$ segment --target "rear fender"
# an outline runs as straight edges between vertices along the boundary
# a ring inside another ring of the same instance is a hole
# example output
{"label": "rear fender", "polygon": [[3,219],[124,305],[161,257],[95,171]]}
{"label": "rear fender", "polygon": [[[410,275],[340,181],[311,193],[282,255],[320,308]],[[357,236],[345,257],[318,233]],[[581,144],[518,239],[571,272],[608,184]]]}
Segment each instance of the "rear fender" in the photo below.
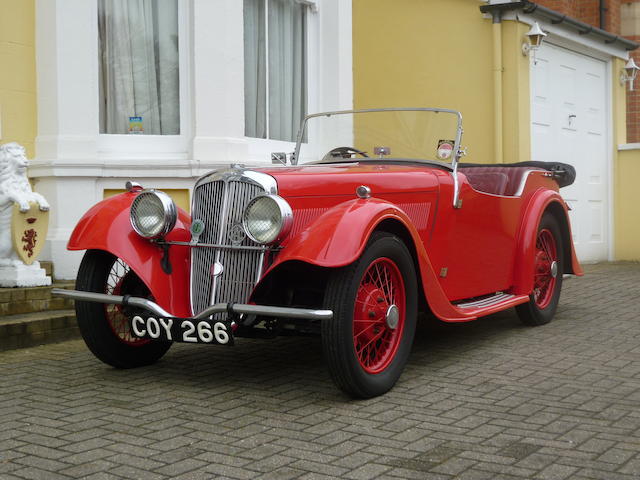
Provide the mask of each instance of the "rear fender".
{"label": "rear fender", "polygon": [[[126,192],[104,200],[93,206],[80,220],[73,231],[67,246],[68,250],[78,250],[95,249],[109,252],[125,261],[149,288],[156,302],[164,309],[176,316],[186,317],[191,316],[189,286],[190,268],[189,247],[172,245],[169,256],[172,269],[172,274],[165,273],[161,267],[162,249],[153,243],[139,236],[133,229],[130,222],[130,206],[137,193],[133,192]],[[175,228],[166,236],[167,240],[182,241],[190,241],[190,216],[184,210],[178,209],[178,217]]]}
{"label": "rear fender", "polygon": [[444,321],[467,321],[476,318],[464,315],[450,303],[441,287],[419,234],[406,214],[393,204],[380,199],[355,199],[336,206],[326,212],[288,242],[264,276],[263,281],[279,266],[290,261],[301,261],[315,266],[335,268],[345,266],[355,261],[362,254],[373,231],[384,228],[380,225],[389,221],[396,222],[407,231],[412,244],[407,246],[414,254],[424,290],[425,297],[433,313]]}
{"label": "rear fender", "polygon": [[522,220],[516,252],[516,269],[514,277],[514,294],[531,294],[533,287],[535,250],[538,228],[543,215],[548,211],[556,217],[562,231],[564,256],[564,272],[579,276],[583,276],[583,271],[577,259],[573,243],[567,205],[556,191],[542,189],[535,193],[527,205]]}

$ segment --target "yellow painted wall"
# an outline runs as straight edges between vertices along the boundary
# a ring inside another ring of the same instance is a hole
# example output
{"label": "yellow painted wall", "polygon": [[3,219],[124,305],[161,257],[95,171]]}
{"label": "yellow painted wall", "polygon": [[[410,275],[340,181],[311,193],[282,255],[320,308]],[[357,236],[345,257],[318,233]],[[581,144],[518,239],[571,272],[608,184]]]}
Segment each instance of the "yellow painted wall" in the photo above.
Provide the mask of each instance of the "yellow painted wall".
{"label": "yellow painted wall", "polygon": [[[162,191],[166,193],[172,197],[177,206],[188,212],[190,211],[190,198],[188,189],[162,189]],[[103,198],[107,198],[124,192],[124,189],[105,189],[103,192]]]}
{"label": "yellow painted wall", "polygon": [[25,146],[29,157],[33,157],[35,153],[35,139],[37,131],[36,88],[35,53],[35,0],[0,0],[0,143],[15,141]]}
{"label": "yellow painted wall", "polygon": [[615,239],[615,259],[640,261],[640,212],[638,208],[637,193],[640,182],[640,149],[619,152],[616,164],[616,180],[614,185],[615,213],[614,233]]}
{"label": "yellow painted wall", "polygon": [[624,60],[614,57],[611,70],[612,76],[611,80],[613,85],[612,100],[613,131],[614,159],[617,152],[617,146],[627,143],[626,133],[627,135],[626,120],[627,116],[626,111],[626,87],[620,84],[620,73],[623,69],[626,63]]}
{"label": "yellow painted wall", "polygon": [[[492,21],[483,17],[478,8],[480,3],[466,0],[353,0],[354,108],[395,107],[436,107],[453,108],[462,112],[464,129],[463,144],[468,147],[469,156],[464,161],[490,163],[495,162],[494,133],[494,86]],[[504,68],[503,75],[504,131],[508,136],[503,138],[504,162],[528,160],[530,155],[528,61],[519,51],[521,42],[516,36],[523,34],[525,27],[513,22],[503,22],[503,45],[507,47],[503,53]]]}
{"label": "yellow painted wall", "polygon": [[513,21],[502,21],[503,32],[502,39],[503,73],[503,143],[505,163],[525,161],[531,160],[531,115],[530,70],[529,57],[523,56],[521,46],[530,27],[528,25]]}
{"label": "yellow painted wall", "polygon": [[613,174],[614,222],[614,259],[640,261],[640,214],[638,210],[637,191],[640,180],[640,149],[630,150],[618,150],[618,146],[626,143],[626,88],[619,83],[619,73],[626,63],[620,59],[614,59],[612,67],[612,79],[613,91],[612,104],[613,126]]}

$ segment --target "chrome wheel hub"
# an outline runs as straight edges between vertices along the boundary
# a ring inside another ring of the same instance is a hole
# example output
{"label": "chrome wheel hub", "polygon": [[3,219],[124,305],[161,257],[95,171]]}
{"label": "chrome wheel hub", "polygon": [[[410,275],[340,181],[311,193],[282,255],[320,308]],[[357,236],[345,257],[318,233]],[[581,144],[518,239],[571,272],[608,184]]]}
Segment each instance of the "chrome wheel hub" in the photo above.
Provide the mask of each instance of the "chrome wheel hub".
{"label": "chrome wheel hub", "polygon": [[393,330],[397,328],[399,321],[399,309],[395,304],[391,304],[387,310],[385,320],[387,327]]}
{"label": "chrome wheel hub", "polygon": [[558,273],[558,265],[556,261],[554,261],[551,263],[550,270],[551,276],[554,278],[556,278]]}

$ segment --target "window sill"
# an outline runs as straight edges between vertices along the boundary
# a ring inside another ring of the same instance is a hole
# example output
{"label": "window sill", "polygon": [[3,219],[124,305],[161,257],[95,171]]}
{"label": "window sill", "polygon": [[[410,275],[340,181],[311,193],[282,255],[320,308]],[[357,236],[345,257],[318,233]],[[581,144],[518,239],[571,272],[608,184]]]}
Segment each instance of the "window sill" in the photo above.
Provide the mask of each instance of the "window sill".
{"label": "window sill", "polygon": [[34,177],[120,177],[124,178],[139,177],[167,177],[171,178],[196,176],[196,166],[194,161],[188,159],[186,154],[180,157],[167,154],[166,158],[159,158],[155,156],[141,156],[137,158],[121,157],[110,159],[100,158],[78,159],[33,160],[29,167],[29,176]]}
{"label": "window sill", "polygon": [[99,156],[107,158],[115,156],[131,156],[135,159],[141,155],[156,157],[156,153],[162,157],[168,154],[176,154],[181,155],[189,150],[189,141],[186,134],[178,135],[166,135],[112,134],[99,134],[97,141],[97,147]]}

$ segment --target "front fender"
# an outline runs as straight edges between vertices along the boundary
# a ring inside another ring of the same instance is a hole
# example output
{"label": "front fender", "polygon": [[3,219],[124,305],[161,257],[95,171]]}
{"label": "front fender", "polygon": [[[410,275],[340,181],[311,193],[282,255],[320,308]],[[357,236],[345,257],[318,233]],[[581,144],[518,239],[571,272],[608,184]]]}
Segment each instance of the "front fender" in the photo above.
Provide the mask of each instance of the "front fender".
{"label": "front fender", "polygon": [[[129,218],[130,206],[137,194],[133,192],[126,192],[104,200],[93,206],[80,220],[73,231],[67,246],[69,250],[99,249],[109,252],[125,261],[149,288],[156,302],[163,308],[176,316],[187,317],[191,315],[189,299],[189,274],[190,270],[189,247],[174,245],[170,247],[170,261],[172,268],[172,274],[166,274],[161,267],[162,251],[160,247],[141,237],[133,230]],[[178,217],[175,228],[167,236],[167,240],[189,241],[190,216],[184,210],[178,209]]]}
{"label": "front fender", "polygon": [[577,258],[573,244],[567,206],[563,199],[556,191],[541,189],[534,193],[527,205],[522,220],[516,252],[516,262],[517,268],[514,274],[514,294],[530,294],[533,289],[535,249],[539,224],[545,212],[550,211],[558,218],[563,235],[565,258],[565,272],[581,276],[583,272]]}
{"label": "front fender", "polygon": [[419,239],[418,234],[406,214],[394,205],[381,199],[354,199],[335,206],[324,213],[297,235],[289,240],[284,248],[278,255],[271,269],[282,263],[292,260],[297,260],[323,267],[339,267],[347,265],[354,261],[362,254],[371,233],[379,223],[388,218],[393,218],[401,222],[410,232],[416,243]]}

